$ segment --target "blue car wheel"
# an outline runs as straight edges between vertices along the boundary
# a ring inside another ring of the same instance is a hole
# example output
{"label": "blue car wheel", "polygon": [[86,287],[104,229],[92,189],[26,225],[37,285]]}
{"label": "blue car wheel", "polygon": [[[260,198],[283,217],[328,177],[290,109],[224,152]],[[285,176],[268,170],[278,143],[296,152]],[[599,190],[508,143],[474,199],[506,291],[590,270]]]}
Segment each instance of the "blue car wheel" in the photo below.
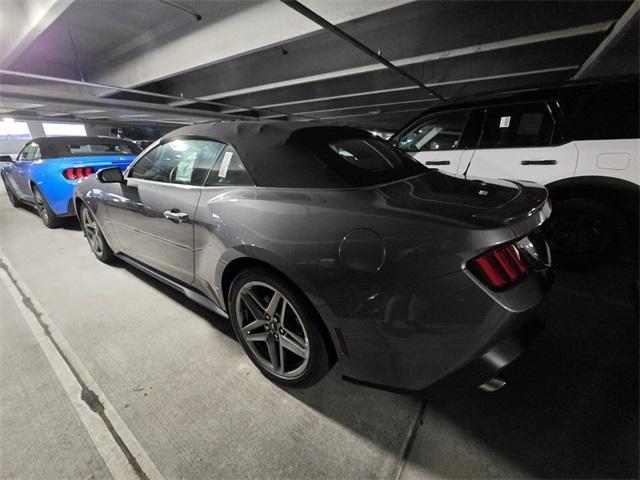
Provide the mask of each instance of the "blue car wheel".
{"label": "blue car wheel", "polygon": [[3,175],[2,177],[3,181],[10,203],[15,207],[20,207],[22,203],[17,196]]}
{"label": "blue car wheel", "polygon": [[55,214],[38,188],[34,184],[33,191],[37,210],[40,217],[44,224],[49,228],[53,229],[62,226],[62,219],[56,216]]}

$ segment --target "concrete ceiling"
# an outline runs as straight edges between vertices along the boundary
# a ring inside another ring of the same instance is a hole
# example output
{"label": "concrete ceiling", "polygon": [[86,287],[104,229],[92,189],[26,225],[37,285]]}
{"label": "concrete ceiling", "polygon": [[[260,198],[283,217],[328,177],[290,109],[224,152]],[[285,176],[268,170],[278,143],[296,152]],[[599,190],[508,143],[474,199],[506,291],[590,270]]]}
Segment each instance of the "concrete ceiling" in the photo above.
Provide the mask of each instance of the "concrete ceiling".
{"label": "concrete ceiling", "polygon": [[[317,118],[373,128],[395,129],[423,110],[441,102],[419,83],[429,87],[449,101],[494,91],[514,90],[565,82],[576,76],[587,78],[638,73],[638,2],[618,1],[511,2],[371,0],[302,0],[302,4],[415,79],[416,83],[383,65],[349,42],[279,1],[67,0],[3,0],[0,33],[0,110],[16,116],[74,118],[123,122],[191,123],[211,119],[258,118]],[[7,71],[26,72],[30,77],[13,75]]]}

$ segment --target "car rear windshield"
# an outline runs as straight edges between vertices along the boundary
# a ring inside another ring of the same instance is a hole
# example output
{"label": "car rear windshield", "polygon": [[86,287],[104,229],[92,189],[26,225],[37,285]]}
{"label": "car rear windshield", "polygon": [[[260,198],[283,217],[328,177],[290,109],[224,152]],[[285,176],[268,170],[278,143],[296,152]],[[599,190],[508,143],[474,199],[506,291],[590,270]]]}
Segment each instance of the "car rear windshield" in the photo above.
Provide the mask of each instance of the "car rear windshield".
{"label": "car rear windshield", "polygon": [[326,130],[320,135],[314,135],[313,127],[296,132],[290,139],[306,157],[300,164],[304,164],[304,174],[301,168],[297,170],[302,174],[289,176],[285,174],[283,178],[288,178],[287,185],[271,185],[307,188],[341,188],[364,187],[391,182],[425,173],[428,169],[408,155],[381,139],[373,136],[369,136],[364,132],[353,135],[326,135]]}
{"label": "car rear windshield", "polygon": [[96,140],[61,142],[57,141],[52,143],[46,150],[46,157],[51,158],[72,156],[97,155],[136,155],[142,151],[135,143],[122,140],[100,139]]}
{"label": "car rear windshield", "polygon": [[324,159],[330,167],[334,171],[351,186],[366,186],[390,182],[422,173],[426,170],[424,166],[407,155],[382,140],[372,139],[353,138],[336,141],[328,144],[330,151],[325,153]]}

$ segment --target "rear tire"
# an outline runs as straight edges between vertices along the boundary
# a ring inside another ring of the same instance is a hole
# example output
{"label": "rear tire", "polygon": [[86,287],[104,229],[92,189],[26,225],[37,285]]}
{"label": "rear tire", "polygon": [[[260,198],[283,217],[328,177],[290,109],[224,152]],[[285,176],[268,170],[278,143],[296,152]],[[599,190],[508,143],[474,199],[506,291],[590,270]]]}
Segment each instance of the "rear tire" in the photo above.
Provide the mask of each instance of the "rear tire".
{"label": "rear tire", "polygon": [[23,204],[22,203],[17,196],[13,190],[9,183],[4,176],[5,175],[2,175],[2,179],[10,202],[14,207],[19,207]]}
{"label": "rear tire", "polygon": [[622,224],[618,215],[612,210],[600,202],[590,199],[583,198],[554,201],[552,216],[543,228],[551,250],[554,265],[561,269],[576,271],[585,270],[603,264],[613,256],[617,239],[621,234]]}
{"label": "rear tire", "polygon": [[61,227],[63,224],[63,219],[57,216],[50,207],[46,199],[37,186],[33,185],[32,188],[36,204],[36,208],[40,217],[43,222],[48,228],[55,229]]}
{"label": "rear tire", "polygon": [[244,351],[265,377],[282,387],[301,388],[308,387],[319,381],[330,370],[330,359],[327,345],[318,325],[319,319],[317,314],[306,298],[285,278],[269,270],[256,267],[241,271],[234,279],[229,292],[228,309],[233,329]]}
{"label": "rear tire", "polygon": [[87,206],[82,202],[79,212],[79,220],[85,236],[94,255],[103,263],[111,263],[115,257],[113,251],[108,244],[93,214]]}

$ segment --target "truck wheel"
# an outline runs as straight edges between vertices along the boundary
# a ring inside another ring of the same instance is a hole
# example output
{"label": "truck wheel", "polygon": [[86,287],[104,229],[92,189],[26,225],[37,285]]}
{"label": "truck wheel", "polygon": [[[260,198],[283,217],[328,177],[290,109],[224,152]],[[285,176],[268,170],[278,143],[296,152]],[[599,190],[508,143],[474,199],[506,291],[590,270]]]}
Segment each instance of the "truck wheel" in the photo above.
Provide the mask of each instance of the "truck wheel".
{"label": "truck wheel", "polygon": [[612,257],[621,227],[618,214],[597,200],[584,199],[571,199],[554,201],[552,216],[546,224],[543,229],[550,247],[554,266],[567,270],[586,270],[602,264]]}

